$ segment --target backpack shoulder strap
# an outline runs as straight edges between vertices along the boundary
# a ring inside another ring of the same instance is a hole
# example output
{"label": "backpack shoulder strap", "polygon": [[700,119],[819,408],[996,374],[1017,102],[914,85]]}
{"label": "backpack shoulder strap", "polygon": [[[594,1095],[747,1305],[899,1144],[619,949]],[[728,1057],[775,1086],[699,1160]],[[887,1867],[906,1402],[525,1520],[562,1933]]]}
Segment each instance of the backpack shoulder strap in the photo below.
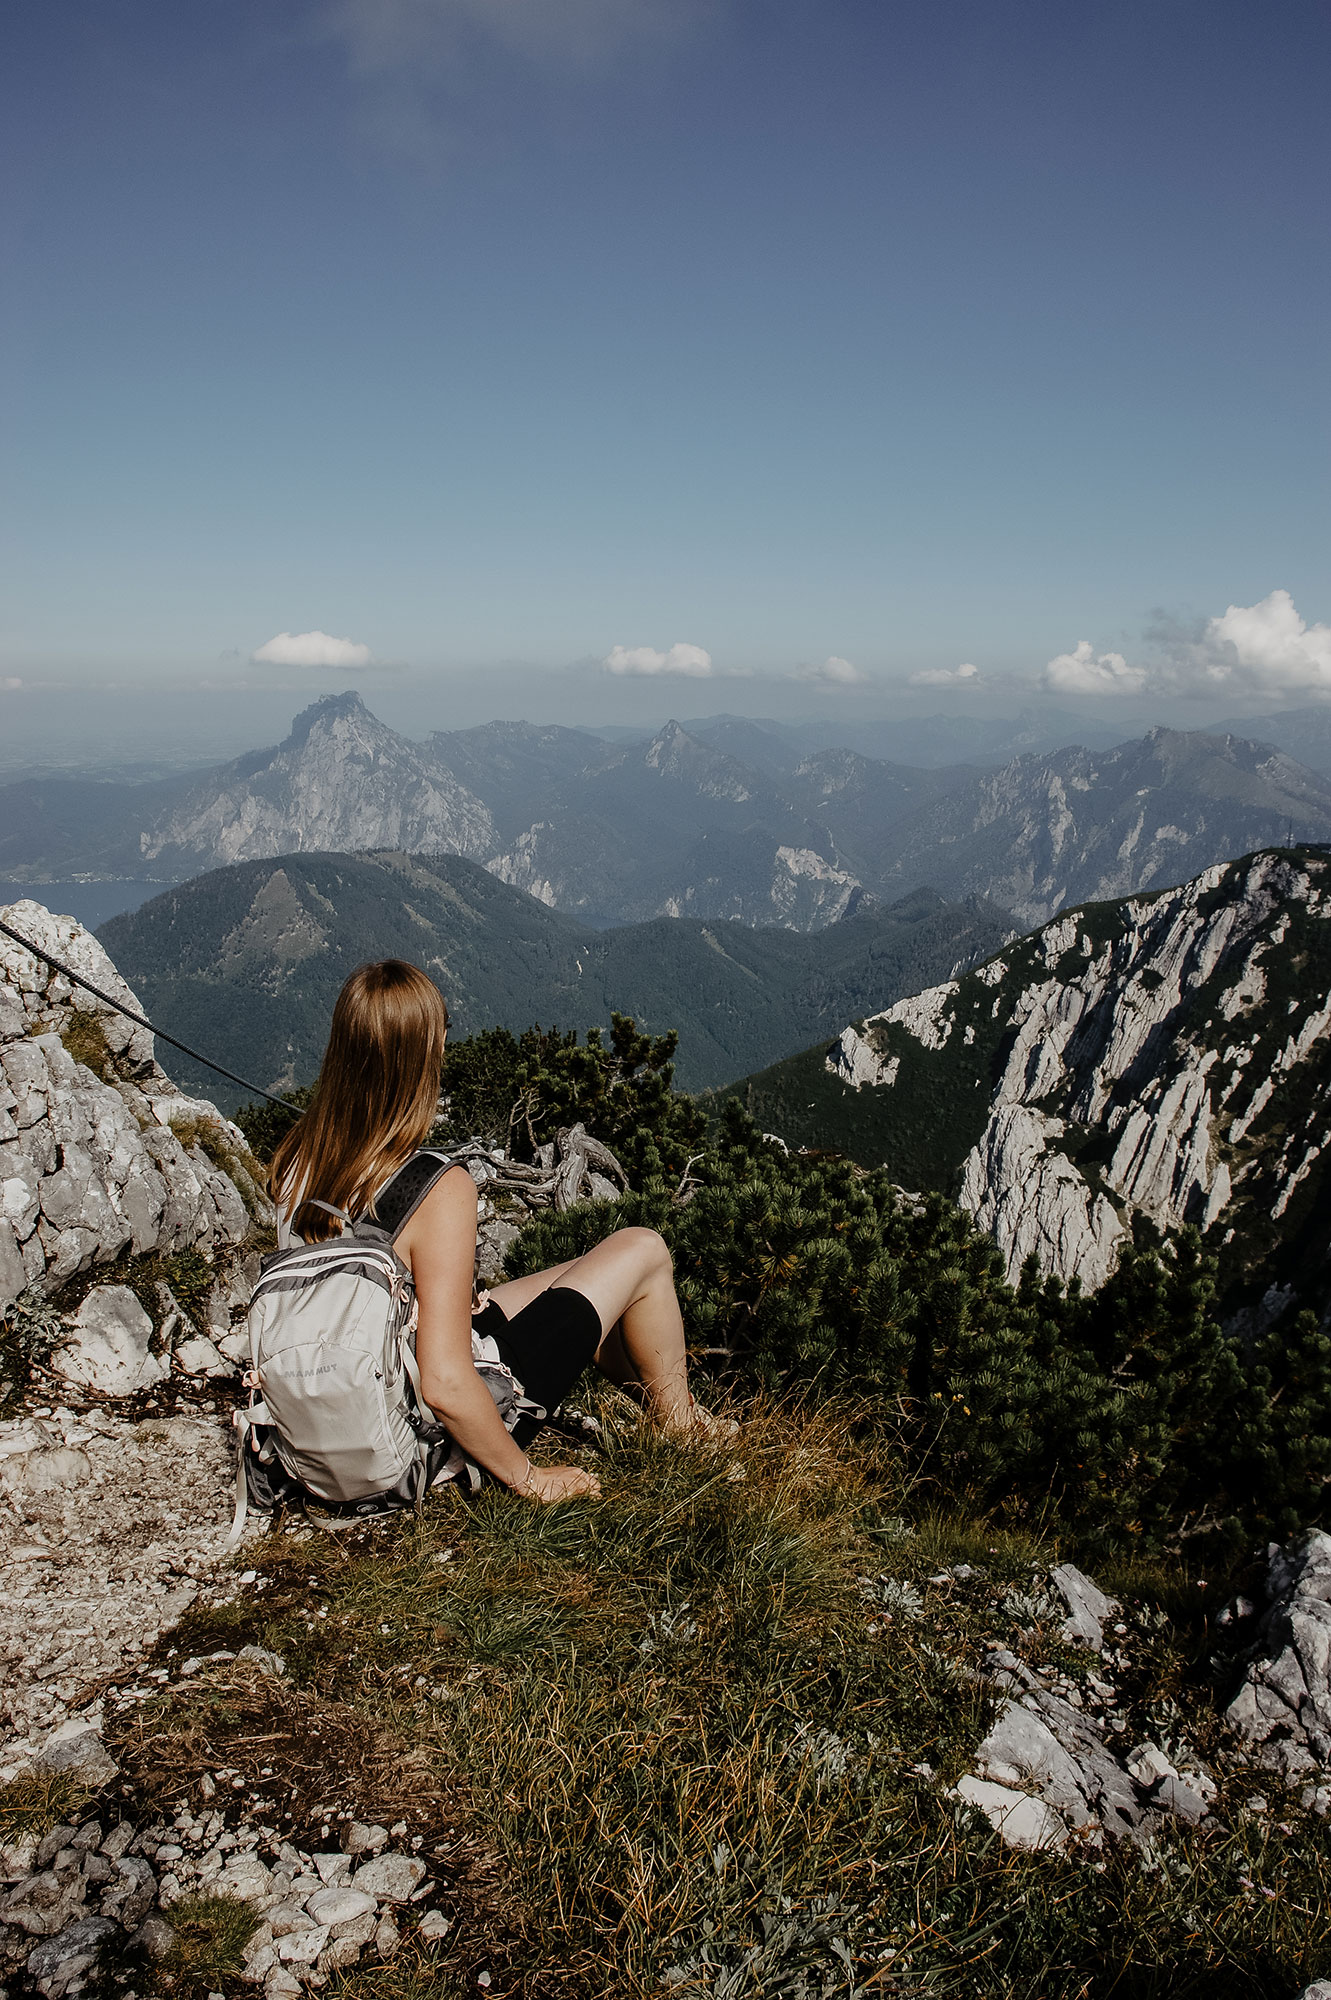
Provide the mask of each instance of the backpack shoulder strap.
{"label": "backpack shoulder strap", "polygon": [[395,1241],[437,1182],[450,1170],[463,1167],[461,1163],[440,1152],[424,1149],[413,1155],[379,1192],[375,1202],[373,1216],[364,1218]]}

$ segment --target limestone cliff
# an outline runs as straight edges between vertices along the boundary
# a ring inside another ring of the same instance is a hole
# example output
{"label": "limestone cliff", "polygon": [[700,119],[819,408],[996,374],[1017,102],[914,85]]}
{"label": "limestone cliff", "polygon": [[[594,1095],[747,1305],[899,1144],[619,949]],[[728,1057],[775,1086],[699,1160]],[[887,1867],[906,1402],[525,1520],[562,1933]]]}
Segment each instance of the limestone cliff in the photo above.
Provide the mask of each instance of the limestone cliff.
{"label": "limestone cliff", "polygon": [[[1283,1307],[1295,1287],[1313,1297],[1325,1284],[1327,1237],[1320,1198],[1331,1109],[1331,857],[1304,849],[1268,851],[1209,869],[1179,889],[1076,909],[1006,948],[979,968],[850,1026],[818,1061],[825,1082],[816,1118],[776,1125],[789,1138],[848,1144],[860,1158],[882,1160],[907,1184],[950,1186],[1002,1249],[1010,1274],[1033,1252],[1045,1269],[1094,1287],[1105,1278],[1137,1216],[1164,1230],[1195,1224],[1218,1255],[1231,1299],[1265,1319]],[[785,1099],[814,1099],[811,1062],[803,1058]],[[777,1117],[770,1090],[752,1105],[765,1123]]]}
{"label": "limestone cliff", "polygon": [[[12,942],[0,937],[0,1308],[33,1286],[51,1292],[76,1273],[121,1255],[237,1246],[269,1211],[242,1135],[210,1102],[180,1095],[154,1058],[153,1037]],[[4,922],[140,1012],[139,1004],[95,938],[72,920],[25,899],[0,911]]]}

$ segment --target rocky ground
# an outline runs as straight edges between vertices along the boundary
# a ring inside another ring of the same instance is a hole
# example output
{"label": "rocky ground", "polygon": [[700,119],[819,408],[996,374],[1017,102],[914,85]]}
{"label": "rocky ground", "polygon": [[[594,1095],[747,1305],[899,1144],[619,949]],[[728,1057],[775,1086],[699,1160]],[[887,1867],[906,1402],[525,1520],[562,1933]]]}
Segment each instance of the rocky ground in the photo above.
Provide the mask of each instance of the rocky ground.
{"label": "rocky ground", "polygon": [[212,1584],[230,1523],[233,1455],[228,1422],[205,1402],[158,1409],[135,1422],[107,1408],[36,1405],[25,1417],[0,1425],[0,1564],[6,1583],[0,1602],[1,1715],[10,1740],[0,1754],[0,1780],[34,1753],[40,1736],[85,1707],[105,1680],[120,1675]]}
{"label": "rocky ground", "polygon": [[[0,1426],[0,1558],[7,1584],[0,1602],[0,1643],[5,1663],[0,1778],[10,1800],[41,1789],[77,1808],[47,1832],[13,1830],[0,1851],[0,1992],[36,1992],[52,2000],[90,1990],[153,1990],[151,1963],[178,1947],[167,1913],[192,1910],[200,1896],[237,1899],[257,1921],[244,1947],[244,1976],[277,2000],[323,1985],[331,1971],[370,1954],[393,1957],[407,1921],[418,1942],[436,1942],[451,1926],[431,1900],[439,1886],[419,1855],[421,1816],[370,1823],[329,1804],[332,1824],[318,1822],[326,1844],[294,1844],[285,1761],[274,1748],[247,1788],[233,1764],[199,1770],[162,1751],[140,1724],[156,1696],[238,1701],[259,1721],[258,1742],[287,1743],[292,1768],[309,1763],[295,1747],[301,1733],[324,1727],[284,1685],[282,1661],[254,1646],[191,1655],[170,1641],[183,1613],[222,1615],[257,1579],[227,1552],[234,1465],[227,1403],[197,1381],[125,1401],[84,1399],[78,1407],[37,1402]],[[166,1809],[176,1788],[188,1801]]]}
{"label": "rocky ground", "polygon": [[1331,1809],[1327,1727],[1331,1684],[1331,1536],[1317,1533],[1299,1548],[1270,1550],[1263,1617],[1247,1599],[1221,1612],[1226,1624],[1247,1624],[1251,1641],[1244,1679],[1224,1715],[1228,1738],[1219,1754],[1201,1755],[1181,1717],[1165,1742],[1132,1739],[1125,1685],[1133,1675],[1133,1636],[1119,1605],[1070,1563],[1056,1567],[1029,1609],[1037,1616],[1053,1603],[1064,1643],[1095,1658],[1079,1673],[1033,1667],[1009,1647],[991,1643],[976,1670],[1003,1695],[996,1718],[975,1751],[974,1772],[961,1778],[952,1796],[981,1810],[1010,1846],[1025,1848],[1103,1847],[1105,1840],[1129,1840],[1144,1850],[1170,1819],[1197,1826],[1214,1812],[1222,1781],[1251,1787],[1246,1804],[1265,1810],[1260,1784],[1291,1788],[1300,1805],[1324,1818]]}
{"label": "rocky ground", "polygon": [[[205,1899],[222,1897],[243,1916],[242,1976],[272,2000],[295,2000],[347,1965],[441,1944],[455,1924],[450,1850],[430,1788],[393,1764],[364,1717],[341,1714],[287,1682],[282,1660],[254,1645],[208,1643],[269,1579],[226,1554],[232,1470],[225,1394],[178,1377],[132,1398],[36,1402],[0,1427],[0,1551],[9,1585],[0,1607],[7,1673],[0,1783],[63,1784],[74,1810],[0,1848],[0,1959],[12,1993],[62,2000],[86,1992],[151,1993]],[[1228,1712],[1226,1748],[1201,1755],[1181,1727],[1158,1741],[1137,1739],[1129,1724],[1135,1631],[1091,1579],[1069,1564],[1032,1577],[1029,1601],[1003,1600],[1004,1619],[1059,1626],[1065,1664],[1032,1665],[1010,1645],[992,1645],[974,1666],[1004,1697],[968,1771],[948,1792],[958,1809],[982,1812],[1008,1845],[1093,1855],[1108,1842],[1131,1841],[1149,1861],[1157,1830],[1224,1814],[1239,1785],[1245,1811],[1264,1811],[1287,1793],[1318,1814],[1330,1807],[1326,1722],[1331,1710],[1331,1537],[1316,1534],[1296,1549],[1271,1551],[1264,1607],[1240,1601],[1226,1614],[1250,1634],[1248,1671]],[[869,1622],[881,1635],[928,1617],[928,1597],[888,1571],[861,1580]],[[984,1588],[965,1564],[926,1580],[929,1592]],[[186,1614],[199,1651],[172,1641],[175,1624]]]}

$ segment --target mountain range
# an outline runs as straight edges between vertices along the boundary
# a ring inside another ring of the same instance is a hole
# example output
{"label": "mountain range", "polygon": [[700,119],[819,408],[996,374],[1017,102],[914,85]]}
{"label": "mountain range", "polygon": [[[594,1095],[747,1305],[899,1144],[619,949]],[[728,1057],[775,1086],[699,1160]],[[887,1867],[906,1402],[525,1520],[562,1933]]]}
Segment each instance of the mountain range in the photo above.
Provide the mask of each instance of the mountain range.
{"label": "mountain range", "polygon": [[1113,1266],[1120,1244],[1141,1218],[1161,1230],[1195,1225],[1218,1256],[1227,1311],[1250,1327],[1278,1316],[1296,1293],[1305,1305],[1325,1301],[1331,1230],[1326,1142],[1331,1113],[1331,856],[1306,850],[1268,850],[1206,871],[1180,888],[1072,909],[966,973],[848,1024],[839,1036],[746,1081],[731,1092],[787,1143],[833,1147],[887,1168],[908,1187],[949,1189],[996,1238],[1013,1278],[1031,1253],[1045,1269],[1093,1288]]}
{"label": "mountain range", "polygon": [[889,904],[925,885],[952,902],[978,896],[1037,924],[1068,903],[1160,887],[1275,840],[1331,840],[1331,782],[1281,751],[1237,735],[1157,730],[1118,746],[1026,752],[997,770],[887,762],[841,746],[800,752],[774,724],[718,716],[691,730],[671,721],[645,741],[609,742],[586,731],[502,721],[413,743],[380,723],[351,692],[326,698],[301,713],[284,743],[207,772],[135,787],[59,778],[0,786],[0,876],[32,882],[81,873],[180,881],[221,865],[297,852],[401,851],[463,855],[536,900],[598,928],[670,915],[817,931],[870,903]]}
{"label": "mountain range", "polygon": [[[677,1082],[689,1090],[719,1084],[836,1029],[849,1014],[877,1007],[989,954],[1011,929],[1004,915],[980,902],[950,906],[928,891],[847,918],[816,935],[737,922],[663,919],[600,931],[550,909],[462,856],[303,854],[241,863],[193,879],[103,926],[98,934],[159,1025],[268,1089],[311,1081],[317,1070],[336,993],[349,971],[366,959],[400,955],[426,967],[444,990],[458,1034],[493,1025],[606,1026],[613,1010],[631,1014],[650,1032],[679,1031]],[[183,1081],[229,1103],[228,1087],[183,1057],[173,1059]]]}

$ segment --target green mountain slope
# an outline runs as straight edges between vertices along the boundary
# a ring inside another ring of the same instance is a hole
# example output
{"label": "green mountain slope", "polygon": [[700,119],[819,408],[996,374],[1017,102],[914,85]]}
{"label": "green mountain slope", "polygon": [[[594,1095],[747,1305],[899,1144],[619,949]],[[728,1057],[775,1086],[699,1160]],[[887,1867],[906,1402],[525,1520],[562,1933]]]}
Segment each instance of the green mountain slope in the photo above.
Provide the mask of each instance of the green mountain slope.
{"label": "green mountain slope", "polygon": [[[1002,914],[982,904],[948,905],[927,891],[849,919],[817,935],[725,922],[665,918],[606,932],[591,929],[499,881],[481,866],[457,857],[389,854],[313,854],[242,863],[195,879],[104,925],[99,935],[156,1021],[263,1086],[280,1087],[310,1078],[318,1064],[336,991],[352,967],[366,958],[401,956],[423,965],[439,981],[459,1033],[495,1024],[519,1029],[533,1022],[583,1029],[626,1011],[652,1032],[680,1031],[678,1083],[693,1090],[720,1083],[992,950],[1010,930]],[[188,1075],[181,1058],[182,1080],[216,1094],[219,1084],[201,1069]]]}

